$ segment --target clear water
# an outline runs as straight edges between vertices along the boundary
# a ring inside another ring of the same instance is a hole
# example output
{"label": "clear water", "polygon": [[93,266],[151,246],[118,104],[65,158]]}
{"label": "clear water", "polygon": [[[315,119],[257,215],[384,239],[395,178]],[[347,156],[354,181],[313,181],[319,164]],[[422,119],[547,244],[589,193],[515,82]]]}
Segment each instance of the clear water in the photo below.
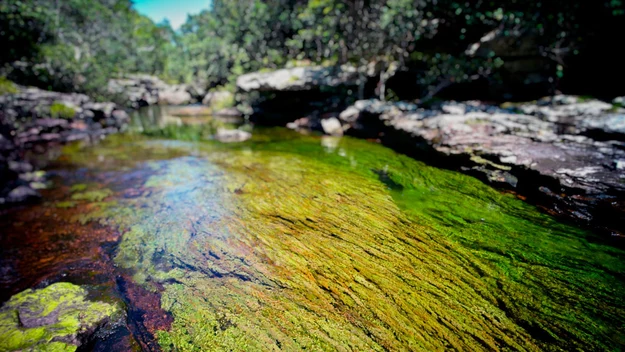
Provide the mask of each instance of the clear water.
{"label": "clear water", "polygon": [[[625,344],[624,251],[580,229],[556,221],[510,195],[501,193],[463,174],[433,168],[376,144],[356,139],[301,135],[284,129],[253,129],[253,140],[239,144],[222,144],[208,139],[216,127],[228,125],[210,118],[179,118],[173,125],[163,121],[163,113],[151,111],[152,121],[137,113],[133,124],[144,132],[111,137],[97,146],[77,145],[66,148],[51,170],[59,177],[47,203],[2,215],[0,223],[10,223],[1,244],[0,261],[6,273],[3,285],[11,291],[50,281],[65,280],[109,288],[129,306],[130,336],[144,348],[149,342],[164,350],[200,351],[213,350],[473,350],[620,350]],[[14,258],[51,257],[36,266]],[[74,244],[73,255],[58,243]]]}

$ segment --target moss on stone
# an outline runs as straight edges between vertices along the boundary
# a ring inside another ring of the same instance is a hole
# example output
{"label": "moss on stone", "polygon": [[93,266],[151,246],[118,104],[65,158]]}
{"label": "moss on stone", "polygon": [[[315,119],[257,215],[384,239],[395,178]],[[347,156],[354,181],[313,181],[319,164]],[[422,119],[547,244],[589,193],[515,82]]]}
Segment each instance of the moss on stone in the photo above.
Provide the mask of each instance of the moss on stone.
{"label": "moss on stone", "polygon": [[76,108],[69,106],[62,102],[56,101],[50,106],[49,111],[51,116],[55,118],[67,119],[71,119],[75,117],[76,113]]}
{"label": "moss on stone", "polygon": [[42,351],[74,351],[82,341],[100,325],[121,314],[119,307],[107,303],[87,301],[87,290],[70,283],[57,283],[40,290],[27,290],[15,295],[0,308],[0,350],[5,351],[31,350]]}
{"label": "moss on stone", "polygon": [[6,78],[7,77],[0,76],[0,95],[9,94],[14,94],[19,92],[19,91],[16,85],[11,81]]}
{"label": "moss on stone", "polygon": [[71,197],[72,200],[77,201],[100,202],[111,195],[113,193],[107,189],[96,189],[98,190],[93,190],[76,193],[74,193]]}

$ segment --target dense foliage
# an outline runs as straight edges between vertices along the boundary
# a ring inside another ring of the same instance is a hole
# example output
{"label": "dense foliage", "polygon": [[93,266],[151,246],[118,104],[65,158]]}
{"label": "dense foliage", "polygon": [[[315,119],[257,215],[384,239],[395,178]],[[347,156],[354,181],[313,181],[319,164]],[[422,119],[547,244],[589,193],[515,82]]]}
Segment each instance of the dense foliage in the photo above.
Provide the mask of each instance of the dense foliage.
{"label": "dense foliage", "polygon": [[92,93],[102,92],[109,77],[126,72],[141,72],[159,74],[163,73],[171,41],[171,29],[165,25],[157,25],[147,18],[138,14],[133,8],[130,0],[19,0],[0,2],[0,45],[3,49],[0,55],[0,62],[6,65],[4,69],[15,81],[65,91],[84,91]]}
{"label": "dense foliage", "polygon": [[[213,0],[210,8],[190,17],[177,33],[166,24],[157,25],[134,11],[130,0],[21,0],[0,3],[1,45],[9,50],[0,53],[0,62],[11,65],[11,76],[52,87],[88,91],[101,87],[109,75],[129,72],[140,72],[160,75],[170,80],[199,83],[209,87],[231,83],[236,76],[249,71],[279,68],[290,64],[333,64],[350,63],[385,81],[398,70],[411,71],[420,96],[433,95],[455,83],[494,80],[526,86],[537,83],[555,90],[569,71],[582,76],[590,62],[601,72],[623,73],[623,69],[608,51],[616,46],[625,28],[625,6],[621,0],[556,0],[531,2],[516,0],[489,1],[419,0]],[[609,65],[601,65],[596,56],[603,54]],[[388,94],[382,89],[378,92],[383,97]]]}

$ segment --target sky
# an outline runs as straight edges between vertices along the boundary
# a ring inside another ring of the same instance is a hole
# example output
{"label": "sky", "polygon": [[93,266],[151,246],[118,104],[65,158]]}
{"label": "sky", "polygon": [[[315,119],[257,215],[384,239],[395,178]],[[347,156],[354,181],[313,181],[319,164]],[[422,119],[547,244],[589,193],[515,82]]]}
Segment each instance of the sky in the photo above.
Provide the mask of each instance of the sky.
{"label": "sky", "polygon": [[188,14],[195,14],[200,12],[201,10],[206,9],[210,6],[211,0],[134,0],[133,2],[136,10],[140,13],[149,17],[154,21],[158,23],[167,18],[174,29],[179,29],[182,24],[186,21]]}

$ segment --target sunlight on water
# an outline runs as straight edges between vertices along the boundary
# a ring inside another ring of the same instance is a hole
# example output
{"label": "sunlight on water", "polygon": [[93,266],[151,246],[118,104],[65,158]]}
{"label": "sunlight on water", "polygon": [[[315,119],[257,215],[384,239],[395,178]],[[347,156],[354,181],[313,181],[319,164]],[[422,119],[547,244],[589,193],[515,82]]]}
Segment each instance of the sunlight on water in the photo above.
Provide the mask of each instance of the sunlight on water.
{"label": "sunlight on water", "polygon": [[[207,142],[165,142],[139,138],[116,137],[98,147],[68,149],[66,163],[108,173],[108,185],[116,194],[76,218],[85,223],[92,220],[124,230],[114,261],[132,274],[135,282],[151,290],[161,290],[161,307],[173,314],[172,328],[154,332],[164,350],[287,350],[304,348],[316,350],[431,350],[452,348],[466,350],[614,349],[625,344],[622,327],[625,322],[622,250],[592,241],[592,235],[559,223],[509,195],[501,194],[465,175],[433,168],[374,144],[348,138],[308,137],[279,129],[255,131],[253,142],[230,146]],[[139,197],[124,198],[124,175],[143,169]],[[113,159],[130,154],[130,160],[101,163],[99,156]]]}

